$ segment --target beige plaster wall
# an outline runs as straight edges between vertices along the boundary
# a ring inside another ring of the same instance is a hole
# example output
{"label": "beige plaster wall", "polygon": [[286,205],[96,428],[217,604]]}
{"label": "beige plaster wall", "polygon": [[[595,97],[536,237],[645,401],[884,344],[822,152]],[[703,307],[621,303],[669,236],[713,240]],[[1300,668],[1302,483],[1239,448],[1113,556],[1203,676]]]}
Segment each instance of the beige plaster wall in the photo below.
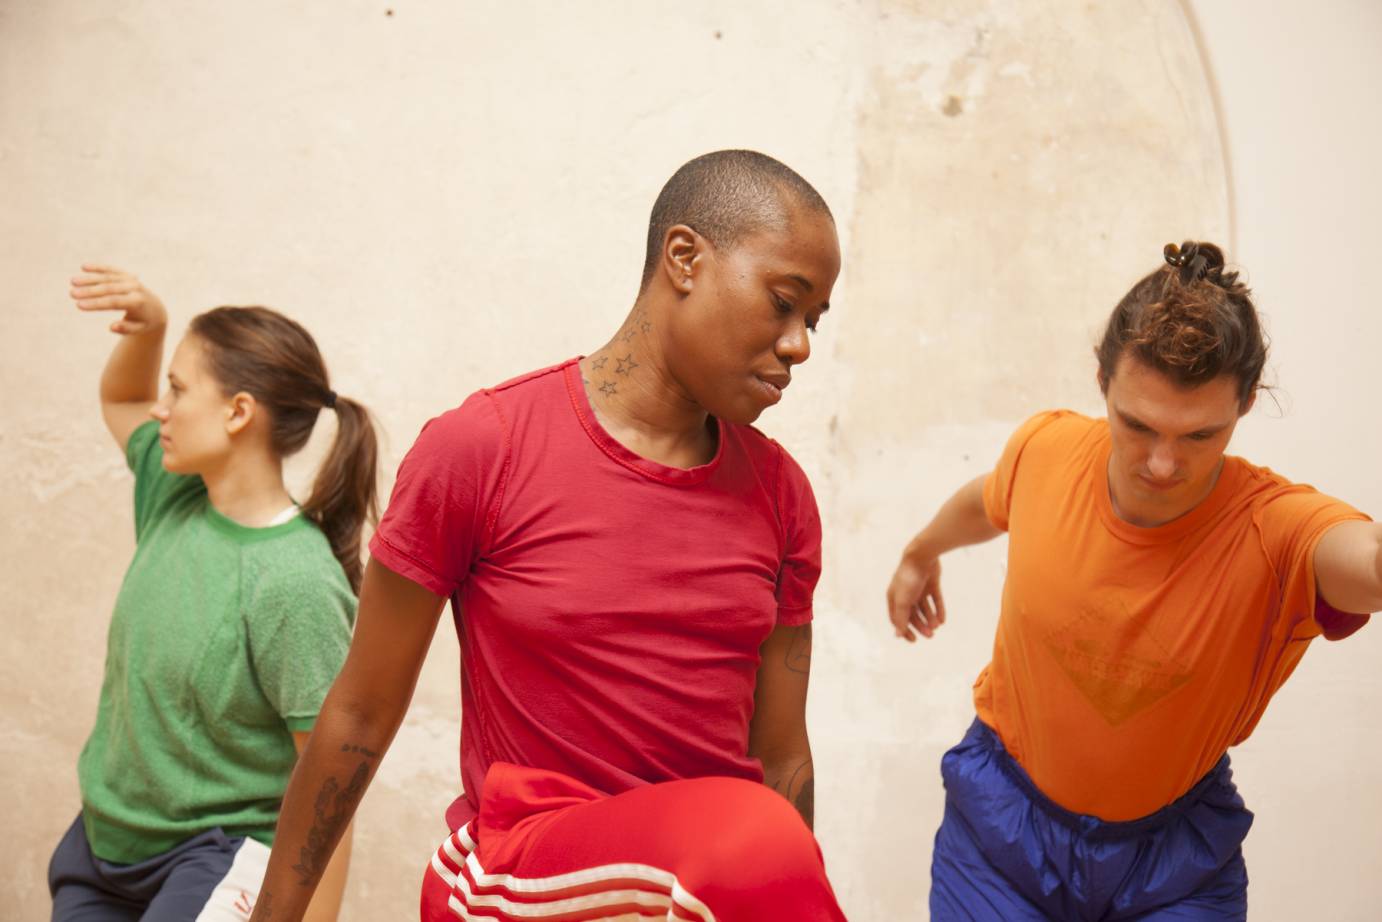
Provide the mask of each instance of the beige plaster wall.
{"label": "beige plaster wall", "polygon": [[[1376,152],[1382,141],[1382,123],[1376,115],[1375,91],[1382,82],[1382,6],[1369,0],[1334,0],[1312,7],[1308,17],[1244,2],[1195,1],[1191,4],[1217,84],[1232,170],[1238,258],[1246,267],[1274,339],[1272,364],[1281,408],[1266,400],[1241,426],[1234,450],[1382,517],[1382,433],[1375,398],[1382,320],[1372,276],[1382,250],[1382,182],[1378,181]],[[1375,920],[1382,917],[1382,713],[1382,633],[1376,623],[1346,642],[1312,648],[1248,742],[1234,752],[1236,779],[1258,817],[1246,845],[1253,919]]]}
{"label": "beige plaster wall", "polygon": [[[1178,3],[928,2],[465,4],[393,0],[298,4],[0,3],[0,301],[9,329],[0,344],[0,392],[10,395],[0,427],[0,564],[6,644],[0,658],[0,760],[15,808],[0,854],[10,918],[46,919],[46,856],[77,808],[74,760],[94,716],[110,604],[131,551],[128,475],[102,430],[93,395],[110,334],[66,305],[65,279],[82,259],[105,259],[140,272],[182,320],[215,303],[267,303],[300,317],[319,338],[340,390],[373,406],[387,431],[390,472],[424,420],[476,388],[598,345],[635,292],[647,211],[663,179],[687,157],[724,146],[751,146],[783,158],[820,187],[837,214],[847,255],[834,309],[788,402],[763,420],[812,474],[827,522],[827,574],[820,593],[811,720],[819,774],[818,833],[851,919],[924,919],[931,838],[942,807],[937,760],[969,721],[968,686],[988,655],[1002,570],[1002,544],[955,555],[946,572],[953,619],[942,640],[911,650],[889,639],[880,600],[899,545],[959,481],[986,468],[1017,421],[1045,405],[1097,409],[1089,347],[1101,316],[1169,238],[1230,236],[1230,198],[1237,202],[1242,252],[1272,316],[1282,383],[1294,402],[1285,420],[1254,414],[1242,450],[1376,511],[1382,508],[1372,464],[1379,438],[1357,414],[1379,322],[1358,299],[1378,193],[1360,158],[1330,140],[1372,141],[1345,118],[1379,74],[1355,58],[1377,42],[1376,17],[1357,2],[1345,57],[1321,26],[1293,54],[1301,74],[1326,73],[1339,100],[1308,111],[1320,134],[1307,138],[1268,102],[1231,108],[1230,150],[1282,149],[1262,173],[1225,169],[1220,130],[1194,36]],[[1342,647],[1314,652],[1241,757],[1239,776],[1261,819],[1249,842],[1255,919],[1292,919],[1328,900],[1327,919],[1363,919],[1381,895],[1376,868],[1377,746],[1364,731],[1382,696],[1372,672],[1378,642],[1367,633]],[[344,920],[407,918],[456,779],[457,654],[443,626],[409,717],[362,810]],[[1292,183],[1300,144],[1332,165],[1311,173],[1333,210]],[[1326,298],[1310,269],[1352,233]],[[1210,46],[1218,69],[1246,67],[1248,42]],[[1290,273],[1271,269],[1305,251],[1316,254]],[[293,469],[299,482],[311,471],[312,450]],[[1283,42],[1295,25],[1261,26]]]}

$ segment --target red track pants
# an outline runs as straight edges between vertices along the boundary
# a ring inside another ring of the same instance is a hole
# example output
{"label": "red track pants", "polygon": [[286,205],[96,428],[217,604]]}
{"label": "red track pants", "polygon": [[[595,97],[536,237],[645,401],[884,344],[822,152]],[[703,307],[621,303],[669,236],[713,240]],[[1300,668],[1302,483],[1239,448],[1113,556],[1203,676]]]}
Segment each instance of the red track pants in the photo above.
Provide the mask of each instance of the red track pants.
{"label": "red track pants", "polygon": [[712,777],[655,784],[608,797],[565,775],[496,762],[487,773],[478,817],[443,841],[425,873],[422,894],[422,922],[469,920],[520,922],[649,922],[753,922],[845,920],[826,877],[818,844],[791,804],[765,786],[741,779]]}

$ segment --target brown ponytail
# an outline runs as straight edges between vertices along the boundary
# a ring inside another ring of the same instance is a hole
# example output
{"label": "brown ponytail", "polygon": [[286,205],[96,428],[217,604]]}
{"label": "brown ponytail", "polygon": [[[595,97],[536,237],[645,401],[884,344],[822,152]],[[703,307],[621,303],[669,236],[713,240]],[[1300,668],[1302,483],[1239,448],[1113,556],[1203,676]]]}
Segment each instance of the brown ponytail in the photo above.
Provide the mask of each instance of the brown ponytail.
{"label": "brown ponytail", "polygon": [[194,317],[188,330],[206,346],[210,368],[228,395],[243,391],[252,395],[270,414],[272,447],[283,458],[304,448],[322,407],[335,408],[339,426],[332,446],[317,474],[309,497],[302,505],[302,513],[322,529],[353,590],[358,593],[362,576],[361,541],[364,523],[377,520],[377,440],[368,410],[357,402],[337,395],[329,386],[326,368],[314,339],[299,323],[265,307],[220,307]]}
{"label": "brown ponytail", "polygon": [[1138,281],[1112,312],[1097,352],[1101,385],[1106,389],[1120,359],[1126,352],[1186,387],[1195,387],[1226,373],[1237,378],[1240,405],[1246,409],[1260,384],[1269,346],[1247,286],[1239,281],[1237,272],[1226,270],[1223,251],[1212,243],[1188,241],[1180,245],[1167,244],[1163,251],[1165,264]]}

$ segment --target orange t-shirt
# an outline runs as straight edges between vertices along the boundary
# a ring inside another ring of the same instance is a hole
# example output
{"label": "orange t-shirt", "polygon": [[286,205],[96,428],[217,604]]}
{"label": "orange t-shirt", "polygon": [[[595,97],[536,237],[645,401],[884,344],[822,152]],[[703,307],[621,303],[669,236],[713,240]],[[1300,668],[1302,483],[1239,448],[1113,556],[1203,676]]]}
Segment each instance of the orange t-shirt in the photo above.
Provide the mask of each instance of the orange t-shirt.
{"label": "orange t-shirt", "polygon": [[1324,532],[1341,521],[1368,518],[1350,506],[1229,455],[1211,495],[1189,513],[1161,527],[1139,528],[1117,518],[1109,499],[1107,472],[1111,441],[1107,421],[1058,410],[1036,416],[1017,430],[984,487],[985,509],[992,524],[1009,532],[1008,569],[992,660],[975,683],[976,711],[1045,794],[1065,809],[1117,822],[1145,816],[1173,802],[1210,770],[1227,749],[1248,737],[1275,691],[1284,683],[1315,636],[1340,639],[1363,625],[1369,616],[1339,613],[1316,599],[1313,553]]}

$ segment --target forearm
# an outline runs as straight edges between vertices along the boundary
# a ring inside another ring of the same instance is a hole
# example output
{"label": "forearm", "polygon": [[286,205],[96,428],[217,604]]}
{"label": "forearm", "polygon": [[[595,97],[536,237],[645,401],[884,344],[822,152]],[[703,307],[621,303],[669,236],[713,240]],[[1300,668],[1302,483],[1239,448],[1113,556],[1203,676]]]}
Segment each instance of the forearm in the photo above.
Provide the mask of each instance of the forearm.
{"label": "forearm", "polygon": [[983,501],[983,485],[985,477],[981,476],[964,485],[946,501],[927,526],[910,541],[902,553],[905,558],[925,559],[936,558],[956,548],[977,544],[993,539],[1002,532],[988,520]]}
{"label": "forearm", "polygon": [[814,771],[811,755],[808,749],[805,753],[764,763],[764,784],[781,794],[796,808],[809,828],[814,828]]}
{"label": "forearm", "polygon": [[339,841],[316,889],[304,918],[304,922],[336,922],[341,907],[348,869],[353,837],[353,823],[346,828]]}
{"label": "forearm", "polygon": [[355,709],[327,698],[310,739],[287,787],[265,879],[251,919],[259,922],[302,919],[324,875],[328,876],[324,886],[331,885],[331,873],[337,874],[337,901],[344,876],[345,856],[337,863],[331,859],[402,718],[377,712]]}
{"label": "forearm", "polygon": [[166,325],[160,322],[143,332],[121,336],[117,341],[100,378],[99,395],[102,404],[145,403],[157,400]]}

